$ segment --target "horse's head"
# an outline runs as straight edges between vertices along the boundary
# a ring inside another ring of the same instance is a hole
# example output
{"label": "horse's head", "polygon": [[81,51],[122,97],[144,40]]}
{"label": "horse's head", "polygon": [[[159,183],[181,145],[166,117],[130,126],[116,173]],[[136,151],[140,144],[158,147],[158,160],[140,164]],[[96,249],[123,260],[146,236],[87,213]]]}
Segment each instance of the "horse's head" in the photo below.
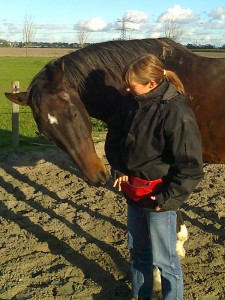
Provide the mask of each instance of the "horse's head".
{"label": "horse's head", "polygon": [[[27,92],[19,93],[5,93],[6,97],[17,104],[30,106],[35,120],[40,132],[52,139],[58,146],[66,151],[72,158],[83,174],[85,181],[93,185],[104,184],[107,180],[108,174],[105,166],[96,154],[91,134],[92,130],[89,116],[77,92],[70,87],[67,87],[64,82],[64,72],[63,63],[47,67],[39,74],[38,74],[31,84]],[[37,79],[41,76],[41,80]]]}

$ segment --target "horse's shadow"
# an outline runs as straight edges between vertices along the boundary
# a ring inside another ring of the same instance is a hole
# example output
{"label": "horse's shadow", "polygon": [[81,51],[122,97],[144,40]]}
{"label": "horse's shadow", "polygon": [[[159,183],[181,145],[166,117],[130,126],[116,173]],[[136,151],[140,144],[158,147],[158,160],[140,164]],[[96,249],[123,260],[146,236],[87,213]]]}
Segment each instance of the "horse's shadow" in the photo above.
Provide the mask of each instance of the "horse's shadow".
{"label": "horse's shadow", "polygon": [[[212,195],[207,197],[207,209],[205,209],[199,205],[193,205],[191,201],[187,201],[183,204],[182,209],[183,218],[185,222],[188,222],[195,227],[199,228],[202,231],[213,235],[214,243],[224,245],[225,234],[223,229],[225,225],[225,220],[222,216],[222,219],[215,209],[213,201],[219,197],[223,197],[219,191],[215,191]],[[192,195],[194,198],[201,199],[201,193],[204,190],[199,186],[197,186]]]}
{"label": "horse's shadow", "polygon": [[[223,229],[225,224],[225,220],[223,218],[221,219],[219,218],[217,213],[213,211],[207,211],[203,209],[200,207],[193,206],[187,203],[186,203],[182,206],[182,210],[184,221],[190,222],[193,226],[197,227],[203,231],[214,235],[217,236],[219,241],[225,239],[225,234]],[[206,219],[212,223],[207,225],[200,221],[195,218],[193,218],[189,216],[189,212],[193,212],[199,216],[199,219]],[[221,225],[221,229],[218,229],[218,224]],[[212,198],[216,197],[216,195],[211,197]],[[210,199],[209,197],[209,201],[210,203]]]}
{"label": "horse's shadow", "polygon": [[[117,288],[121,284],[126,295],[129,291],[124,279],[120,281],[117,280],[96,262],[86,257],[79,252],[70,247],[67,243],[59,239],[52,233],[50,233],[43,229],[41,225],[35,224],[26,216],[21,212],[16,213],[9,209],[3,202],[0,208],[2,217],[19,225],[20,228],[28,231],[41,242],[46,242],[52,253],[56,253],[61,255],[70,263],[78,268],[80,268],[87,278],[89,278],[98,284],[102,288],[100,293],[93,296],[93,299],[99,300],[108,299],[115,299],[113,293],[115,293],[111,287]],[[23,191],[18,188],[15,190],[14,186],[9,182],[7,182],[4,178],[0,177],[0,186],[9,194],[13,194],[15,198],[25,203],[37,211],[46,213],[52,218],[57,219],[64,224],[77,235],[85,238],[87,242],[95,243],[102,251],[108,254],[121,272],[129,269],[127,260],[111,245],[97,239],[83,229],[76,222],[72,223],[65,218],[59,215],[50,209],[46,208],[31,198],[28,202]],[[50,197],[54,199],[59,203],[66,202],[75,209],[88,213],[92,219],[98,218],[108,222],[115,227],[125,231],[125,226],[120,222],[108,216],[102,214],[97,211],[91,210],[89,207],[83,206],[69,199],[62,199],[54,192],[32,180],[26,175],[16,170],[15,166],[24,166],[24,160],[20,160],[20,155],[32,155],[24,153],[16,153],[12,162],[4,160],[4,164],[0,162],[0,167],[4,169],[6,173],[10,175],[17,180],[32,187],[37,191],[41,191],[42,195]],[[32,160],[26,160],[30,166],[35,165],[41,158],[57,166],[63,170],[68,171],[78,177],[82,177],[78,169],[77,169],[68,155],[56,147],[55,151],[59,152],[59,156],[53,156],[46,151],[35,152],[32,156]],[[105,187],[110,189],[110,183]]]}

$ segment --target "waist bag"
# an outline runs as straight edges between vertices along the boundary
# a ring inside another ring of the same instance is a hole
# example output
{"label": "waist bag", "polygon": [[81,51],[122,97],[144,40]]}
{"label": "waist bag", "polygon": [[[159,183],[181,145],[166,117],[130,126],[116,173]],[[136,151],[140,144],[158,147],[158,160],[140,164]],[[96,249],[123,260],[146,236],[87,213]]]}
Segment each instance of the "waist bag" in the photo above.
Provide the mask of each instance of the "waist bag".
{"label": "waist bag", "polygon": [[138,201],[143,200],[149,197],[155,192],[159,189],[158,188],[162,185],[162,179],[158,179],[151,181],[146,180],[136,177],[132,176],[128,176],[128,182],[123,181],[121,184],[122,189],[126,197],[134,201]]}

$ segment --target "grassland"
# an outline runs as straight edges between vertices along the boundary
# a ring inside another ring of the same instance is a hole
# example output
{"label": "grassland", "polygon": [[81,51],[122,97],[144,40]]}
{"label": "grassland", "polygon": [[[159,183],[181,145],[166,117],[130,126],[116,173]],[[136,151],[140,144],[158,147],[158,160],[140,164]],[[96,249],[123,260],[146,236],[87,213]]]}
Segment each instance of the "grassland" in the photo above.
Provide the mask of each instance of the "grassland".
{"label": "grassland", "polygon": [[[0,57],[0,64],[1,68],[0,77],[0,149],[11,146],[11,132],[12,124],[11,120],[12,116],[11,114],[12,110],[12,103],[5,98],[4,92],[11,92],[11,82],[17,80],[20,82],[20,91],[25,91],[34,75],[51,59],[48,57]],[[27,141],[31,138],[36,138],[41,139],[36,135],[37,127],[32,117],[31,111],[29,107],[20,107],[19,122],[20,141]]]}

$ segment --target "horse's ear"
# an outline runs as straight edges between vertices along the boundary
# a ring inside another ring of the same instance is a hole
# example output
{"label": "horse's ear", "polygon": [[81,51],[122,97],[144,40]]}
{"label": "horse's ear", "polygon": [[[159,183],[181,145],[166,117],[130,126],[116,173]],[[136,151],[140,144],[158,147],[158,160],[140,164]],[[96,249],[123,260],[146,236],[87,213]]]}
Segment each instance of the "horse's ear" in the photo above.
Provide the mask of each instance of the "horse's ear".
{"label": "horse's ear", "polygon": [[51,63],[46,66],[46,72],[48,81],[48,85],[52,90],[56,90],[61,89],[63,85],[64,73],[64,62],[62,58],[59,62],[55,62],[51,64]]}
{"label": "horse's ear", "polygon": [[5,93],[5,95],[8,99],[17,104],[22,105],[28,105],[27,102],[27,92],[20,92],[18,93]]}

